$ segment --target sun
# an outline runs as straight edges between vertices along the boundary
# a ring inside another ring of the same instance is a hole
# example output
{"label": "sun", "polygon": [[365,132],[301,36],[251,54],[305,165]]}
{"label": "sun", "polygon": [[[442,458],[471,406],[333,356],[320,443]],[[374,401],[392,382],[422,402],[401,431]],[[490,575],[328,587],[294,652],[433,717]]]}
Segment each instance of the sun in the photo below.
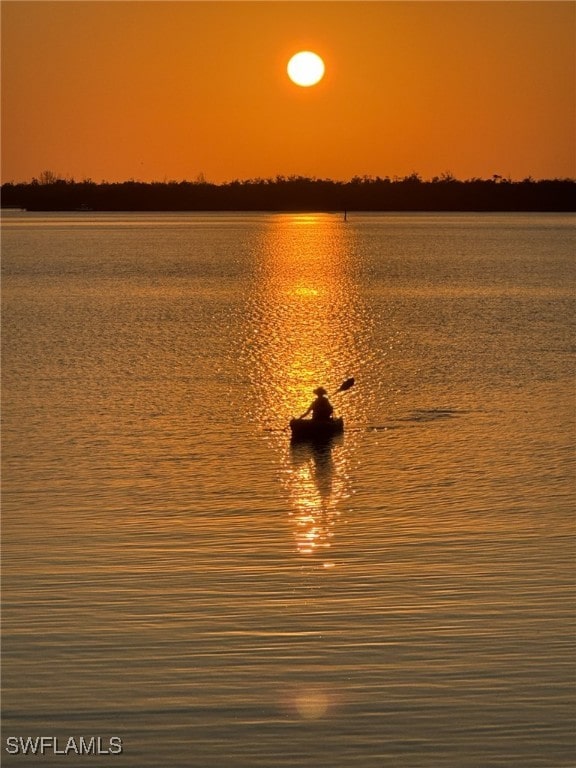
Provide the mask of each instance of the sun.
{"label": "sun", "polygon": [[318,83],[324,75],[325,67],[322,58],[315,53],[310,51],[301,51],[292,56],[288,63],[287,70],[288,75],[293,82],[298,85],[304,87],[312,86]]}

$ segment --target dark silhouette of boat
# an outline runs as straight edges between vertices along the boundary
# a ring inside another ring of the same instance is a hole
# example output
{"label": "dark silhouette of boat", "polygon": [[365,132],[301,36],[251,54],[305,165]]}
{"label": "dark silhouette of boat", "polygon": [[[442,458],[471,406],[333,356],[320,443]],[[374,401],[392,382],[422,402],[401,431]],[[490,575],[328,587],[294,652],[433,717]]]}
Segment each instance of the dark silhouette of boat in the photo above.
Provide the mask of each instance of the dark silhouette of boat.
{"label": "dark silhouette of boat", "polygon": [[291,435],[293,441],[317,441],[326,440],[336,435],[342,434],[344,430],[344,423],[342,418],[328,419],[324,420],[318,419],[313,419],[293,418],[290,422]]}

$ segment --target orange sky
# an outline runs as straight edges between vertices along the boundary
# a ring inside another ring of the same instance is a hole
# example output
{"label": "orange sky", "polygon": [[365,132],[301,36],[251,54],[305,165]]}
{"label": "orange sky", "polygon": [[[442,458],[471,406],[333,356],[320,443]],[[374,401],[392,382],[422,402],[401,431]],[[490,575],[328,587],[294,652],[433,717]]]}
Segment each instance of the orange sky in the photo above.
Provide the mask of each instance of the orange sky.
{"label": "orange sky", "polygon": [[[2,0],[2,181],[28,180],[48,169],[63,176],[96,181],[194,179],[201,173],[211,182],[294,174],[347,180],[355,175],[403,176],[415,171],[427,178],[449,171],[460,179],[497,174],[518,178],[576,177],[575,140],[576,132],[576,4],[572,2],[406,2],[213,2],[68,2]],[[319,85],[306,89],[289,82],[285,70],[289,55],[301,49],[315,50],[326,60],[326,76]]]}

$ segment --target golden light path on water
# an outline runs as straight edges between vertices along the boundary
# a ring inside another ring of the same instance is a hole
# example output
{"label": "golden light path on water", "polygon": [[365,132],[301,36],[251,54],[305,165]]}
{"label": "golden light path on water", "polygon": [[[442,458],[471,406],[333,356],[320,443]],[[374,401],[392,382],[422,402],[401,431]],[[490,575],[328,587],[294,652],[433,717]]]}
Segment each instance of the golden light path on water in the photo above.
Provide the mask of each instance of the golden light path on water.
{"label": "golden light path on water", "polygon": [[[247,353],[253,397],[253,415],[280,455],[280,478],[289,495],[296,547],[302,555],[328,555],[342,503],[350,494],[350,462],[353,440],[349,435],[323,446],[307,444],[291,445],[287,425],[291,417],[301,415],[312,401],[314,387],[325,386],[331,396],[344,379],[357,373],[361,358],[362,304],[353,283],[352,270],[353,240],[344,223],[332,215],[292,215],[279,217],[268,226],[260,244],[258,265],[249,314],[252,324]],[[348,421],[359,418],[358,401],[354,391],[332,397],[336,411]],[[325,558],[324,567],[333,567],[334,563]]]}

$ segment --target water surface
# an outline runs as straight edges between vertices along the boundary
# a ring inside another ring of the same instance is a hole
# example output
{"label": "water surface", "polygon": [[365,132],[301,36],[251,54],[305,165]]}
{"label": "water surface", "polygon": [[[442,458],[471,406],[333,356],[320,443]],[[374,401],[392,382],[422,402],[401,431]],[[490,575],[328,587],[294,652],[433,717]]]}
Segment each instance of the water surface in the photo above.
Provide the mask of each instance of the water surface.
{"label": "water surface", "polygon": [[[289,766],[439,768],[557,768],[574,765],[574,558],[573,219],[559,215],[351,215],[229,215],[9,214],[3,220],[3,765],[38,764],[39,757],[11,756],[4,750],[7,736],[120,736],[124,753],[97,758],[44,756],[41,764],[179,768],[245,768]],[[319,383],[333,392],[350,375],[358,384],[332,400],[347,424],[344,437],[328,446],[290,446],[287,420],[306,409]]]}

